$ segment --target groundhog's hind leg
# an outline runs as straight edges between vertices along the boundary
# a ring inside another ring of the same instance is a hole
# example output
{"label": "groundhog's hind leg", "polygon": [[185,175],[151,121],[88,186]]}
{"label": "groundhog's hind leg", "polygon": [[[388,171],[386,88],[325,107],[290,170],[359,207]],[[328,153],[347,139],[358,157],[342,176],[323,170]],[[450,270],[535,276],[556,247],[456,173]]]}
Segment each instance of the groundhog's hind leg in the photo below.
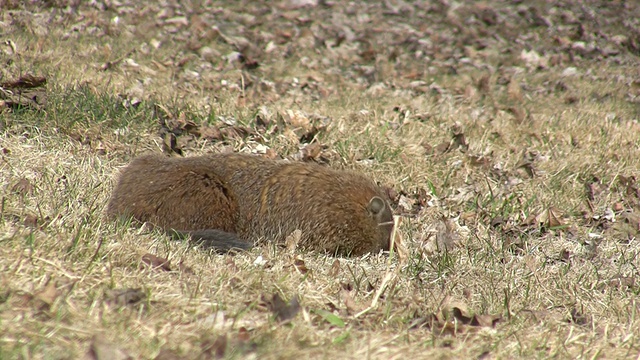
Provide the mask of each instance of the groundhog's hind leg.
{"label": "groundhog's hind leg", "polygon": [[206,248],[215,250],[218,252],[224,253],[232,251],[247,250],[254,246],[253,244],[240,240],[236,234],[215,229],[208,229],[204,230],[183,231],[173,230],[168,231],[173,238],[181,240],[190,237],[191,241],[196,244],[201,245]]}

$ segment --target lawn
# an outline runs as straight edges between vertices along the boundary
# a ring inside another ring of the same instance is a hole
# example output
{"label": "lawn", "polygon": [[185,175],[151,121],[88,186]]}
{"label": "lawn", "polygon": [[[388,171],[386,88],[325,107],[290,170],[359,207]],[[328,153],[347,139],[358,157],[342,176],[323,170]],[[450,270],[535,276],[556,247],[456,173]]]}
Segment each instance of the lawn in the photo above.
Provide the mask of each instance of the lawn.
{"label": "lawn", "polygon": [[[540,358],[636,359],[640,351],[640,241],[640,4],[630,1],[406,1],[358,2],[305,0],[261,1],[23,1],[0,0],[0,344],[0,359],[236,359],[365,358],[369,359]],[[180,157],[232,151],[320,164],[367,174],[388,190],[397,217],[394,251],[344,259],[271,243],[234,255],[220,255],[168,237],[159,230],[106,218],[104,211],[120,169],[138,155],[154,152]]]}

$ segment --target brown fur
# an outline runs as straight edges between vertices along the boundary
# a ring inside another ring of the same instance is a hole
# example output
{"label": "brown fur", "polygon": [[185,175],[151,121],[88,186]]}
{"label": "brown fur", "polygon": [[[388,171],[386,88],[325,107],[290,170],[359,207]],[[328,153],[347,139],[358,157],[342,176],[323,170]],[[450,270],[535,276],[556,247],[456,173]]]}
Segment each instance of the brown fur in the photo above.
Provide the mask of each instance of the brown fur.
{"label": "brown fur", "polygon": [[[137,158],[123,170],[107,208],[107,213],[112,216],[131,216],[142,222],[149,222],[160,227],[194,234],[206,241],[211,240],[214,247],[223,248],[231,243],[229,233],[235,233],[246,245],[262,239],[283,242],[285,237],[298,228],[303,232],[300,245],[310,250],[346,255],[357,255],[389,248],[389,240],[392,227],[392,214],[387,197],[381,189],[369,179],[352,172],[336,170],[314,164],[278,162],[251,155],[231,154],[218,154],[206,156],[176,159],[153,155]],[[223,231],[200,231],[212,229]]]}

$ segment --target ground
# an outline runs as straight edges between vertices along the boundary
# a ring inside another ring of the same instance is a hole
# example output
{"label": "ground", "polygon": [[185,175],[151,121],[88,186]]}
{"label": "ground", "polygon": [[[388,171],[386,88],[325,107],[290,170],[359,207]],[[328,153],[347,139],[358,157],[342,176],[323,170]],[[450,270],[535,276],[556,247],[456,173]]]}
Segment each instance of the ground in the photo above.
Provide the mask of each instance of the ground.
{"label": "ground", "polygon": [[[640,225],[640,5],[632,1],[406,1],[358,2],[305,0],[265,1],[0,1],[0,170],[0,359],[45,359],[374,358],[637,358],[640,348],[638,236]],[[338,258],[269,244],[237,255],[220,255],[170,239],[159,231],[105,218],[104,210],[120,168],[137,155],[154,152],[183,157],[228,150],[357,170],[381,183],[392,198],[398,224],[392,254],[373,254],[359,258]]]}

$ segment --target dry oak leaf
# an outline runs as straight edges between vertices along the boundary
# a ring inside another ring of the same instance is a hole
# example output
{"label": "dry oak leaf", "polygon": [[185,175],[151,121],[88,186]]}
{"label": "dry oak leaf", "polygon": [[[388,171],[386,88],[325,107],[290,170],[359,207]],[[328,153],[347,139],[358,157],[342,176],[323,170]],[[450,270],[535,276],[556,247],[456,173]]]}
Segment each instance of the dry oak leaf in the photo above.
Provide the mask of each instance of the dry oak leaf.
{"label": "dry oak leaf", "polygon": [[352,291],[344,288],[340,290],[340,297],[342,302],[345,306],[346,309],[349,314],[355,314],[361,311],[362,311],[363,307],[362,306],[358,306],[354,299],[352,295]]}
{"label": "dry oak leaf", "polygon": [[572,308],[570,314],[570,315],[567,320],[567,322],[572,323],[579,325],[586,325],[590,322],[590,318],[582,312],[582,311],[575,308]]}
{"label": "dry oak leaf", "polygon": [[45,85],[47,81],[45,77],[36,76],[29,74],[27,74],[22,76],[16,80],[0,83],[0,87],[8,89],[27,89],[39,87]]}
{"label": "dry oak leaf", "polygon": [[306,162],[313,161],[317,161],[321,154],[323,149],[326,148],[323,144],[317,142],[313,142],[315,143],[308,144],[301,148],[301,149],[294,157],[296,160]]}
{"label": "dry oak leaf", "polygon": [[95,335],[93,339],[88,352],[83,359],[88,360],[128,360],[133,358],[117,347],[113,344],[109,342],[103,337],[99,335]]}
{"label": "dry oak leaf", "polygon": [[26,178],[22,178],[16,182],[11,188],[11,191],[24,196],[25,195],[32,195],[33,193],[34,188],[30,181]]}
{"label": "dry oak leaf", "polygon": [[56,286],[55,281],[50,280],[45,287],[41,292],[35,294],[35,298],[41,301],[49,306],[51,306],[57,297],[58,297],[59,293]]}
{"label": "dry oak leaf", "polygon": [[528,226],[539,226],[541,225],[547,228],[555,228],[562,227],[566,225],[562,218],[562,214],[560,210],[554,207],[550,207],[536,215],[532,214],[527,217],[521,225]]}
{"label": "dry oak leaf", "polygon": [[139,288],[126,288],[122,289],[118,289],[108,290],[105,293],[105,300],[107,304],[116,306],[117,307],[121,307],[129,305],[134,305],[146,299],[146,294]]}
{"label": "dry oak leaf", "polygon": [[615,287],[621,289],[633,289],[637,288],[637,283],[634,276],[617,276],[613,278],[607,281],[607,282],[610,286]]}
{"label": "dry oak leaf", "polygon": [[217,337],[212,341],[211,337],[204,339],[201,343],[201,359],[220,359],[224,358],[226,352],[228,340],[226,334]]}
{"label": "dry oak leaf", "polygon": [[636,199],[640,199],[640,187],[637,183],[635,176],[631,175],[632,176],[628,176],[618,175],[619,182],[626,190],[626,195]]}
{"label": "dry oak leaf", "polygon": [[125,352],[114,345],[108,342],[102,337],[98,335],[94,336],[90,346],[89,351],[84,358],[87,360],[129,360],[134,359]]}
{"label": "dry oak leaf", "polygon": [[303,112],[296,110],[290,110],[290,109],[281,114],[281,115],[285,123],[295,129],[303,129],[307,132],[311,127],[311,121],[308,116],[306,116]]}
{"label": "dry oak leaf", "polygon": [[0,87],[0,96],[1,108],[7,107],[10,108],[31,108],[36,110],[40,110],[46,105],[47,99],[46,91],[38,89],[22,91],[18,89],[14,91],[12,90],[6,90]]}
{"label": "dry oak leaf", "polygon": [[22,300],[22,304],[18,306],[23,307],[29,306],[33,308],[38,311],[42,311],[46,312],[49,311],[54,302],[60,294],[58,290],[55,281],[50,279],[47,283],[43,289],[37,292],[33,295],[29,294],[21,294],[16,296],[16,299]]}
{"label": "dry oak leaf", "polygon": [[149,253],[147,253],[142,256],[141,260],[143,264],[147,265],[156,270],[173,271],[169,260]]}
{"label": "dry oak leaf", "polygon": [[238,329],[237,338],[237,340],[243,343],[246,343],[250,341],[250,334],[246,327],[243,326]]}
{"label": "dry oak leaf", "polygon": [[456,219],[453,219],[442,216],[441,219],[436,222],[435,227],[435,234],[430,234],[430,236],[426,238],[422,245],[423,250],[428,254],[432,254],[438,252],[448,252],[453,250],[460,245],[463,240],[467,235],[469,230],[465,227],[459,225]]}
{"label": "dry oak leaf", "polygon": [[155,360],[180,360],[184,358],[177,353],[170,349],[164,348],[162,348],[158,354],[154,359]]}
{"label": "dry oak leaf", "polygon": [[304,261],[298,257],[297,256],[294,260],[293,264],[295,268],[300,274],[304,275],[308,273],[309,271]]}
{"label": "dry oak leaf", "polygon": [[341,267],[340,265],[340,261],[337,259],[335,259],[328,273],[330,277],[335,278],[340,272]]}
{"label": "dry oak leaf", "polygon": [[558,209],[554,207],[551,207],[547,209],[547,218],[546,225],[550,228],[554,228],[559,227],[565,225],[561,218],[562,214],[559,209]]}
{"label": "dry oak leaf", "polygon": [[285,240],[285,244],[286,248],[289,253],[294,253],[296,250],[301,239],[302,235],[301,229],[297,229],[287,236]]}
{"label": "dry oak leaf", "polygon": [[267,300],[265,295],[262,296],[262,298],[265,303],[270,311],[274,314],[277,321],[282,322],[287,322],[294,318],[300,310],[301,308],[298,297],[296,294],[288,303],[282,299],[278,293],[274,293],[271,299]]}
{"label": "dry oak leaf", "polygon": [[452,311],[453,317],[462,323],[462,324],[466,325],[484,327],[493,327],[503,318],[499,315],[480,315],[476,314],[470,315],[466,308],[453,307]]}

